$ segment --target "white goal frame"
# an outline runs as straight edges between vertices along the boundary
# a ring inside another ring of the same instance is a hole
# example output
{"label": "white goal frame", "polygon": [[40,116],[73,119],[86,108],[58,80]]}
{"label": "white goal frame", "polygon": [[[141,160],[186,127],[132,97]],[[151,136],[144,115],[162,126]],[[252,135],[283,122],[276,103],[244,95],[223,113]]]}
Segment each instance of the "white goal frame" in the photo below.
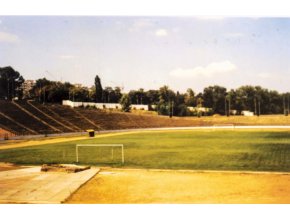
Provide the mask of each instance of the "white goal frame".
{"label": "white goal frame", "polygon": [[114,155],[114,151],[113,148],[116,147],[121,147],[122,155],[122,164],[124,164],[124,145],[122,144],[76,144],[76,161],[78,164],[79,160],[79,147],[112,147],[112,151],[111,149],[112,155],[112,159]]}

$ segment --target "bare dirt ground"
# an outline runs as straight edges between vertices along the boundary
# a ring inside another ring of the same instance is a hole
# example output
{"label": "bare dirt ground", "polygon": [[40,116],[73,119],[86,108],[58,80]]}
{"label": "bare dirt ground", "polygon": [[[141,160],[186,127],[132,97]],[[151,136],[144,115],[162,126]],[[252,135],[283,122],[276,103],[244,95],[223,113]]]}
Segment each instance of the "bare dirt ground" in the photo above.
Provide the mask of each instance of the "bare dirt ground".
{"label": "bare dirt ground", "polygon": [[264,173],[260,172],[256,173],[244,172],[204,172],[192,171],[164,170],[155,170],[103,169],[103,170],[71,196],[66,203],[161,203],[223,203],[227,204],[236,203],[248,204],[265,203],[278,204],[290,203],[290,173]]}
{"label": "bare dirt ground", "polygon": [[10,163],[0,162],[0,172],[3,171],[13,170],[18,169],[25,168],[22,166],[16,165],[12,163]]}
{"label": "bare dirt ground", "polygon": [[[87,139],[91,139],[87,136],[73,136],[69,137],[55,137],[38,139],[20,140],[13,140],[5,141],[0,143],[0,150],[7,149],[18,148],[22,147],[35,146],[48,144],[65,142],[81,140]],[[129,134],[136,133],[140,132],[137,130],[133,132],[127,131],[129,132],[120,132],[106,133],[102,133],[98,135],[97,135],[93,138],[101,138],[113,136]]]}
{"label": "bare dirt ground", "polygon": [[42,139],[38,139],[20,140],[13,140],[5,141],[0,144],[0,150],[5,149],[17,148],[22,147],[32,146],[48,144],[53,143],[68,142],[66,141],[80,140],[88,138],[89,137],[82,136],[78,136],[76,137],[61,137]]}

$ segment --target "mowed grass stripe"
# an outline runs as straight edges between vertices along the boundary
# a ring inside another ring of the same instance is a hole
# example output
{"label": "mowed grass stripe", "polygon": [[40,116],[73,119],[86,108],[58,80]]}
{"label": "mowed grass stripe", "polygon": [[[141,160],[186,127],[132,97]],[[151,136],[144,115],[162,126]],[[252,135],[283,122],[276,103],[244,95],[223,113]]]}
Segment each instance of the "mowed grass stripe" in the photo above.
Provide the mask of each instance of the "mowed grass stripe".
{"label": "mowed grass stripe", "polygon": [[264,171],[289,171],[290,167],[290,132],[285,130],[224,130],[211,131],[209,130],[171,130],[167,131],[158,131],[138,132],[114,135],[70,142],[66,142],[5,150],[0,150],[0,161],[11,162],[25,164],[60,163],[75,163],[75,144],[100,143],[124,144],[125,148],[125,164],[121,165],[121,150],[114,147],[114,159],[111,158],[111,148],[80,148],[80,164],[94,164],[104,166],[144,168],[177,169],[220,170],[241,170]]}

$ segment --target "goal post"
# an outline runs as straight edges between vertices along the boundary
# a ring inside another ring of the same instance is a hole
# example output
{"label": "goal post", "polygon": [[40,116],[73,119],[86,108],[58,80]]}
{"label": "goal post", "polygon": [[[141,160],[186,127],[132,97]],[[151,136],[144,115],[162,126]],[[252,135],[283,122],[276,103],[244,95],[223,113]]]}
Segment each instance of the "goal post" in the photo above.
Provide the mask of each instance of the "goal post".
{"label": "goal post", "polygon": [[112,155],[112,159],[114,155],[114,151],[113,148],[115,147],[119,147],[121,148],[122,164],[124,164],[124,145],[122,144],[76,144],[76,161],[78,164],[79,160],[79,148],[82,147],[112,147],[111,153]]}

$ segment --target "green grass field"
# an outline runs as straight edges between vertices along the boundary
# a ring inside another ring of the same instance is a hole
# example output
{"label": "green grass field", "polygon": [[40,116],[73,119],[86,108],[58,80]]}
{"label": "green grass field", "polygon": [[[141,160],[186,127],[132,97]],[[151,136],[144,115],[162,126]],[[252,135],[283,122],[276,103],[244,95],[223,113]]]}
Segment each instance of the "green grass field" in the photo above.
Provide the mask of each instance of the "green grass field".
{"label": "green grass field", "polygon": [[290,131],[274,131],[266,130],[262,131],[254,130],[220,130],[214,131],[180,130],[175,131],[160,132],[162,131],[135,133],[104,138],[96,138],[78,141],[20,148],[0,151],[0,162],[10,162],[22,164],[65,163],[75,163],[75,144],[84,143],[107,143],[124,144],[125,150],[125,165],[120,164],[121,158],[120,149],[114,148],[114,159],[111,159],[111,148],[80,148],[80,164],[95,164],[99,166],[129,167],[140,168],[179,169],[222,170],[242,170],[265,171],[290,171]]}

